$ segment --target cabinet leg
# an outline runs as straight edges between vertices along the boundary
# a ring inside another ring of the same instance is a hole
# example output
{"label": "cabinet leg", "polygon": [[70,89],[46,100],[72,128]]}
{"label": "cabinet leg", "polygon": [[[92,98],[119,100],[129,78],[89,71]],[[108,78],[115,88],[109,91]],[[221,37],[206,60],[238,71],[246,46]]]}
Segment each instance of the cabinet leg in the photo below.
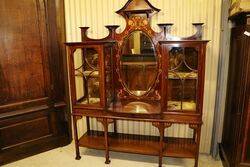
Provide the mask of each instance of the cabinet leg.
{"label": "cabinet leg", "polygon": [[82,159],[81,158],[79,148],[78,132],[77,127],[77,120],[76,116],[73,116],[73,122],[74,136],[75,145],[76,157],[75,159],[78,160]]}
{"label": "cabinet leg", "polygon": [[194,167],[198,167],[198,157],[195,158],[195,163]]}
{"label": "cabinet leg", "polygon": [[165,129],[163,125],[163,123],[161,123],[160,127],[159,125],[160,139],[160,146],[159,150],[160,148],[159,155],[159,167],[162,167],[163,155],[164,140],[164,129]]}
{"label": "cabinet leg", "polygon": [[117,122],[114,118],[114,133],[117,134]]}
{"label": "cabinet leg", "polygon": [[104,128],[105,142],[105,155],[106,161],[105,159],[105,164],[109,164],[110,162],[109,155],[109,151],[108,136],[108,127],[109,123],[108,123],[107,119],[105,119],[103,124]]}
{"label": "cabinet leg", "polygon": [[199,126],[196,131],[195,138],[196,146],[197,144],[196,154],[194,167],[198,167],[199,157],[199,152],[200,140],[201,130],[201,126]]}
{"label": "cabinet leg", "polygon": [[87,131],[88,133],[90,130],[90,119],[91,118],[87,117],[86,118]]}

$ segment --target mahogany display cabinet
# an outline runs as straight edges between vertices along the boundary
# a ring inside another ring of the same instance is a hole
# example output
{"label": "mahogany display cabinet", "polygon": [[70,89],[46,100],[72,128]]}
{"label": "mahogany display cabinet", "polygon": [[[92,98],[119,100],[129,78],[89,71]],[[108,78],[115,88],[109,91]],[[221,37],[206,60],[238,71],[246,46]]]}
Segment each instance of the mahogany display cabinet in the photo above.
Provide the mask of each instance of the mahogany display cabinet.
{"label": "mahogany display cabinet", "polygon": [[[190,37],[182,38],[170,35],[171,28],[172,24],[159,24],[162,32],[155,32],[151,29],[150,22],[151,17],[161,10],[154,7],[146,0],[129,0],[122,9],[116,12],[126,19],[126,27],[124,31],[116,34],[116,30],[119,26],[114,25],[110,26],[106,26],[109,31],[109,35],[105,38],[97,40],[88,38],[86,34],[88,27],[81,27],[82,37],[82,42],[72,43],[66,43],[67,47],[69,64],[73,123],[75,139],[76,155],[76,159],[80,159],[79,147],[84,147],[96,149],[105,150],[106,163],[110,163],[109,156],[109,151],[113,151],[151,155],[159,156],[159,166],[162,166],[162,159],[166,156],[171,157],[190,158],[194,158],[195,162],[194,167],[198,167],[198,160],[202,118],[203,97],[205,66],[205,57],[207,40],[202,40],[202,23],[196,23],[192,24],[197,28],[197,33]],[[117,120],[122,120],[151,122],[153,126],[158,128],[159,132],[159,136],[154,136],[126,134],[117,131]],[[192,129],[193,135],[189,138],[180,138],[169,137],[164,133],[166,129],[175,124],[187,125]],[[83,136],[78,136],[77,127],[77,120],[82,117],[86,117],[87,131]],[[96,118],[103,126],[103,131],[95,131],[90,129],[90,118]],[[114,124],[112,130],[108,130],[110,124]]]}

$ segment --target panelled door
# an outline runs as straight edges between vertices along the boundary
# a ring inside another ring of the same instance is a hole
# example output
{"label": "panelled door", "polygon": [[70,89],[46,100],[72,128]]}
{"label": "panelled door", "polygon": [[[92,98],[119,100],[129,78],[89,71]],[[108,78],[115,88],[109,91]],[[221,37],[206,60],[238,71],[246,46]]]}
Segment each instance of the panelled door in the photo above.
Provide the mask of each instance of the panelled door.
{"label": "panelled door", "polygon": [[63,0],[0,0],[0,95],[0,164],[2,164],[43,151],[67,144],[71,139],[71,135],[68,126],[69,120],[68,99],[67,101],[65,82],[67,81],[64,69],[65,62],[63,59],[64,50],[62,49],[64,37],[63,16]]}

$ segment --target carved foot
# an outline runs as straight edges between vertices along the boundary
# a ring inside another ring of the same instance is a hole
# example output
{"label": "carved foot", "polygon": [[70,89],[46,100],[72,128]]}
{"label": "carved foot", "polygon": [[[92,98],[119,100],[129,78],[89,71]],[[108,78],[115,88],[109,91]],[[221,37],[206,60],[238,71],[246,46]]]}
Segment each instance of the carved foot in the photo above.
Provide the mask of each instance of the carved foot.
{"label": "carved foot", "polygon": [[75,156],[77,157],[74,159],[79,160],[81,159],[81,156]]}
{"label": "carved foot", "polygon": [[109,159],[105,161],[105,164],[110,164],[111,161]]}

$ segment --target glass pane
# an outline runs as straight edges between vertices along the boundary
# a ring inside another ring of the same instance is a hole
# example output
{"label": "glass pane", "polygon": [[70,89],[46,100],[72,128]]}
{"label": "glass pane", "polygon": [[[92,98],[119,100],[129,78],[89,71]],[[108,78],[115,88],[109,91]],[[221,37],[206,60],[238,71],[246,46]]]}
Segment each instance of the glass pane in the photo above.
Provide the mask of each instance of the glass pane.
{"label": "glass pane", "polygon": [[156,55],[153,43],[149,37],[141,31],[134,31],[125,41],[123,46],[121,58],[121,76],[124,84],[127,90],[128,91],[133,94],[137,96],[141,96],[148,92],[152,86],[156,78],[157,72],[157,64]]}
{"label": "glass pane", "polygon": [[174,47],[170,50],[169,55],[169,60],[168,83],[168,110],[178,110],[182,111],[187,110],[193,111],[196,110],[197,85],[198,73],[197,74],[198,64],[198,55],[197,51],[193,48],[185,47],[187,48],[178,47]]}
{"label": "glass pane", "polygon": [[99,81],[99,71],[98,54],[96,50],[92,48],[78,48],[74,53],[75,76],[76,95],[76,99],[78,104],[99,104],[100,102]]}

